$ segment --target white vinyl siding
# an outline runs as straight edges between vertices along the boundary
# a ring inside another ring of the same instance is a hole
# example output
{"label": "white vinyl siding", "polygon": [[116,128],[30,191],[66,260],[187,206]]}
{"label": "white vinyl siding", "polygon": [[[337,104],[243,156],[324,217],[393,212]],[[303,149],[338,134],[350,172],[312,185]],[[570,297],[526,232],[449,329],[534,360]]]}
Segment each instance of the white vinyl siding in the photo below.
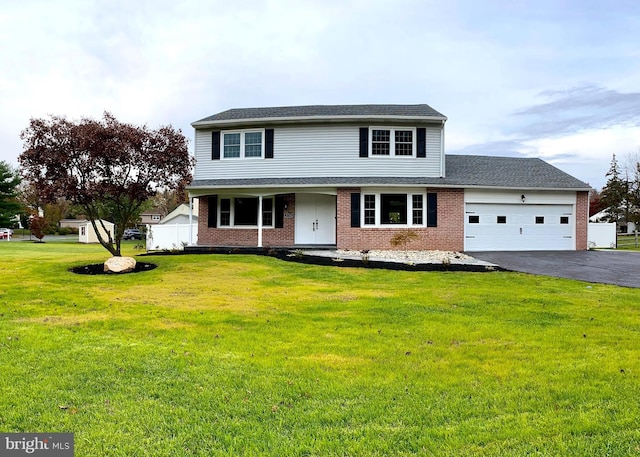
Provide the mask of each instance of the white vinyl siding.
{"label": "white vinyl siding", "polygon": [[[211,129],[195,131],[195,155],[197,162],[194,174],[195,179],[283,178],[298,177],[355,177],[359,176],[374,177],[440,177],[443,157],[441,138],[441,126],[426,127],[427,151],[427,158],[401,157],[394,160],[379,160],[359,157],[359,126],[299,126],[274,127],[274,159],[238,160],[211,160]],[[224,129],[221,135],[221,150],[223,146]],[[414,146],[417,141],[414,133]]]}

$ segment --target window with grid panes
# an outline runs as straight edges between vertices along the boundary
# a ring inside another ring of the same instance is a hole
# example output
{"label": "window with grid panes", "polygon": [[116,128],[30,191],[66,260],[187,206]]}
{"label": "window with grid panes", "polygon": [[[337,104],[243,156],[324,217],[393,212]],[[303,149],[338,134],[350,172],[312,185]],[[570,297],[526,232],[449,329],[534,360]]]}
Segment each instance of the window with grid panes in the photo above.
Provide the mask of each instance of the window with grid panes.
{"label": "window with grid panes", "polygon": [[364,195],[364,225],[375,225],[376,221],[375,210],[375,195]]}
{"label": "window with grid panes", "polygon": [[262,200],[262,222],[263,226],[273,226],[273,199],[267,198]]}
{"label": "window with grid panes", "polygon": [[413,221],[413,225],[423,225],[423,195],[417,194],[412,195]]}
{"label": "window with grid panes", "polygon": [[246,132],[244,136],[245,136],[244,149],[245,157],[262,157],[262,132]]}
{"label": "window with grid panes", "polygon": [[220,226],[230,226],[231,222],[231,200],[227,198],[220,199]]}
{"label": "window with grid panes", "polygon": [[391,137],[391,133],[390,130],[372,130],[372,146],[371,155],[390,155],[391,145],[390,141]]}
{"label": "window with grid panes", "polygon": [[241,133],[230,133],[228,134],[224,134],[223,150],[223,154],[224,158],[240,158],[241,138]]}
{"label": "window with grid panes", "polygon": [[260,158],[263,154],[263,131],[243,131],[239,132],[222,132],[223,158],[227,159],[240,158]]}
{"label": "window with grid panes", "polygon": [[413,156],[413,131],[409,130],[395,130],[395,156]]}

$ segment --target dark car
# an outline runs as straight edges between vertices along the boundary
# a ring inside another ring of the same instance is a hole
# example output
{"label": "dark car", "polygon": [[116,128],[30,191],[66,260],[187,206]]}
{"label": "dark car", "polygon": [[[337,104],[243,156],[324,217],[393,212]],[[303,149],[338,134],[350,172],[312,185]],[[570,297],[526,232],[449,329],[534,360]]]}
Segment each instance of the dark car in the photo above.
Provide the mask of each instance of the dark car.
{"label": "dark car", "polygon": [[142,234],[140,230],[138,229],[127,229],[124,231],[123,238],[125,240],[141,240],[142,238]]}

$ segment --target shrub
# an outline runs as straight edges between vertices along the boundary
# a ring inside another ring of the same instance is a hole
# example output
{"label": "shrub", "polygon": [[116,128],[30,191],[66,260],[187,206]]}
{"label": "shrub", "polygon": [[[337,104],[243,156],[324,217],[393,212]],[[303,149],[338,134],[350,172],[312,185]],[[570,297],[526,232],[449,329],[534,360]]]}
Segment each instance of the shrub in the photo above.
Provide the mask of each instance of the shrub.
{"label": "shrub", "polygon": [[397,248],[399,247],[406,251],[409,243],[419,239],[418,233],[411,229],[407,229],[400,232],[395,235],[391,238],[390,242],[392,246]]}

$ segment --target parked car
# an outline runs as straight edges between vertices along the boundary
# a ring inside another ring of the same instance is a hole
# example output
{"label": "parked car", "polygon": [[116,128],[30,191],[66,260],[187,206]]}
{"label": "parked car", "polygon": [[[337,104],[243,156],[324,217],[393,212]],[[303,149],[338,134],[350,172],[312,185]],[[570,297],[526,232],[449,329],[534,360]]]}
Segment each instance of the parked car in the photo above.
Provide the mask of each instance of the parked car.
{"label": "parked car", "polygon": [[0,239],[10,239],[13,235],[13,230],[9,228],[0,228]]}
{"label": "parked car", "polygon": [[138,229],[126,229],[124,232],[123,239],[128,240],[134,240],[136,239],[141,240],[142,238],[142,234],[140,230]]}

